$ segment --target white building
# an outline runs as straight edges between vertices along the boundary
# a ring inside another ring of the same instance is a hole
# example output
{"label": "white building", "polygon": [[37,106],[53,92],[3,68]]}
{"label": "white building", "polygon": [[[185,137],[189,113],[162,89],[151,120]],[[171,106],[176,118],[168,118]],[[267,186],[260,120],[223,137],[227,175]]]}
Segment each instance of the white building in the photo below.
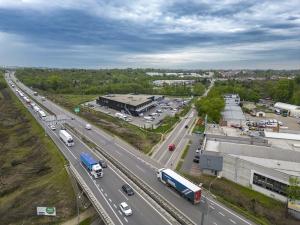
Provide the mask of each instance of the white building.
{"label": "white building", "polygon": [[288,111],[288,115],[291,116],[296,117],[300,117],[300,106],[293,105],[285,103],[278,102],[276,103],[275,103],[274,107],[281,110],[286,110]]}
{"label": "white building", "polygon": [[156,86],[172,85],[176,86],[177,85],[191,85],[196,82],[194,81],[196,80],[154,80],[153,83]]}

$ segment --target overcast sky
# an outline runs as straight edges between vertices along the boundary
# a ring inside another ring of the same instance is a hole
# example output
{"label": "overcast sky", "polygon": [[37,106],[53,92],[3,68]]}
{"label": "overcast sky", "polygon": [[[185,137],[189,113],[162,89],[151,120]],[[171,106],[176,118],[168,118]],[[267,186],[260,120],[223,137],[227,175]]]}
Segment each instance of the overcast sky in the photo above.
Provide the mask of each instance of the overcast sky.
{"label": "overcast sky", "polygon": [[70,67],[83,68],[140,67],[198,69],[244,68],[281,69],[300,68],[300,0],[181,0],[30,0],[0,0],[0,65],[25,66]]}

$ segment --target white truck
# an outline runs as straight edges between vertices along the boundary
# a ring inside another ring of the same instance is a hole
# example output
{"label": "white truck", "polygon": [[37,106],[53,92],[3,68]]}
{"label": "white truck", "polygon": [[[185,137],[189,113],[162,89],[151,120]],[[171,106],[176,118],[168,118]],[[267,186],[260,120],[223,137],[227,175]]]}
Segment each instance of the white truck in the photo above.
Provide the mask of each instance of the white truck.
{"label": "white truck", "polygon": [[46,116],[45,112],[41,110],[40,111],[39,109],[38,114],[41,119],[44,119]]}
{"label": "white truck", "polygon": [[72,136],[65,130],[60,130],[59,132],[59,136],[64,143],[69,147],[73,146],[74,144],[74,142]]}

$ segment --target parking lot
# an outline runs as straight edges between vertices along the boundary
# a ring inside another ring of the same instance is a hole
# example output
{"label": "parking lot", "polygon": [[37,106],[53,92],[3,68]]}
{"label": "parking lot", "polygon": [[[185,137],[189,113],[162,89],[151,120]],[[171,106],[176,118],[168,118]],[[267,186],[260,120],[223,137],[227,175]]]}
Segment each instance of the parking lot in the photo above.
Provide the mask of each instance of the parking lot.
{"label": "parking lot", "polygon": [[282,122],[281,131],[282,132],[286,131],[287,132],[291,132],[295,131],[296,132],[300,132],[300,124],[298,124],[298,123],[300,119],[298,118],[299,119],[292,117],[283,117],[282,115],[278,115],[274,113],[266,113],[266,117],[254,117],[248,114],[246,114],[246,118],[250,120],[251,121],[258,122],[262,120],[266,120],[275,119],[278,121]]}
{"label": "parking lot", "polygon": [[[162,100],[157,102],[157,106],[152,108],[148,111],[142,114],[138,117],[130,116],[132,115],[125,114],[125,112],[120,112],[126,115],[126,119],[125,117],[124,120],[130,123],[139,127],[148,128],[152,128],[154,129],[158,127],[162,121],[166,116],[173,116],[178,112],[180,112],[181,108],[190,101],[189,99],[177,98],[165,98]],[[100,111],[106,114],[116,117],[116,113],[120,113],[119,111],[97,104],[95,100],[93,101],[82,104],[85,106],[95,110]]]}

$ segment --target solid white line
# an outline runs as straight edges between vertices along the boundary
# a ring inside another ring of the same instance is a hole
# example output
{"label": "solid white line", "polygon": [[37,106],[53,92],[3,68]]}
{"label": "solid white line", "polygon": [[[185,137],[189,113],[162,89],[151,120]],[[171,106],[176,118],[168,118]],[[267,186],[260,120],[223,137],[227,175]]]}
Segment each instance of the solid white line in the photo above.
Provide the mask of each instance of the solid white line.
{"label": "solid white line", "polygon": [[221,212],[217,212],[224,217],[225,215]]}
{"label": "solid white line", "polygon": [[[103,198],[106,202],[109,207],[115,215],[119,222],[123,225],[122,221],[121,220],[113,209],[112,207],[104,196],[103,193],[102,193],[97,185],[95,185],[99,192],[102,196]],[[91,176],[90,175],[82,165],[81,165],[84,169],[84,170],[89,176],[88,177],[92,180]]]}
{"label": "solid white line", "polygon": [[205,198],[211,202],[212,202],[216,205],[218,206],[232,215],[236,217],[245,223],[249,225],[253,225],[247,221],[236,214],[232,212],[216,202],[210,199],[209,200],[206,196],[202,196]]}
{"label": "solid white line", "polygon": [[215,209],[213,206],[209,206],[210,208]]}
{"label": "solid white line", "polygon": [[236,222],[231,219],[229,219],[232,223],[236,224]]}
{"label": "solid white line", "polygon": [[117,190],[124,196],[127,201],[128,201],[128,199],[124,193],[119,189]]}

